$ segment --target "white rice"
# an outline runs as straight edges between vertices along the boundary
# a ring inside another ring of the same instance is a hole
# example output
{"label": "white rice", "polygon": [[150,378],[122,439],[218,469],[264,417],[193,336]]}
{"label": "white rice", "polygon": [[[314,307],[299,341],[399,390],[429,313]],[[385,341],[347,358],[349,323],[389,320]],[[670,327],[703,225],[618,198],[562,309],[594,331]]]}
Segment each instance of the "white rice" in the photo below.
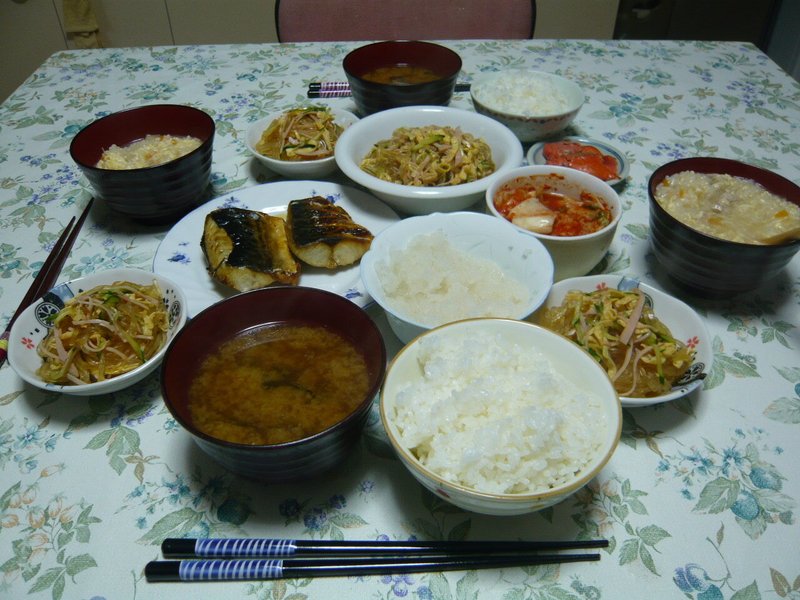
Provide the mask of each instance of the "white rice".
{"label": "white rice", "polygon": [[504,72],[489,80],[472,87],[472,92],[477,100],[482,104],[495,111],[521,116],[532,117],[562,114],[570,109],[569,100],[554,83],[547,78],[529,75],[525,73]]}
{"label": "white rice", "polygon": [[531,301],[531,292],[525,285],[508,274],[496,263],[491,260],[471,255],[455,247],[440,230],[427,234],[420,234],[411,239],[405,249],[391,249],[388,259],[376,263],[378,278],[387,299],[391,302],[394,312],[424,326],[433,327],[458,320],[477,317],[523,318],[525,309]]}
{"label": "white rice", "polygon": [[508,343],[499,335],[463,333],[459,337],[444,339],[438,336],[424,338],[419,341],[419,363],[421,379],[399,391],[395,401],[393,418],[400,435],[400,442],[414,454],[425,467],[445,479],[482,492],[504,494],[541,492],[572,481],[595,459],[606,434],[607,422],[599,397],[581,390],[554,369],[548,359],[533,348]]}

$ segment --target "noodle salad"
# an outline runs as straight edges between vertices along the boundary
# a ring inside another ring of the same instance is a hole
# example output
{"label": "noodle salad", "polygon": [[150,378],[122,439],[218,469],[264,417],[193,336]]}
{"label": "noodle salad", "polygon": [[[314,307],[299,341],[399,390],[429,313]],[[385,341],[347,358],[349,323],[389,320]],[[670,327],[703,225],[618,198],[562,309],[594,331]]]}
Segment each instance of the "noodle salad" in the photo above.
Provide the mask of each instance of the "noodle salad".
{"label": "noodle salad", "polygon": [[624,291],[608,288],[587,292],[572,290],[566,294],[560,306],[547,309],[540,320],[542,325],[567,337],[585,349],[605,368],[619,395],[640,398],[658,396],[668,392],[672,387],[690,368],[694,359],[694,350],[672,336],[671,332],[654,314],[641,290]]}
{"label": "noodle salad", "polygon": [[289,110],[270,123],[255,146],[256,151],[265,156],[278,160],[298,162],[316,160],[333,156],[336,141],[345,128],[335,122],[335,118],[327,108],[311,107]]}
{"label": "noodle salad", "polygon": [[495,171],[491,149],[485,141],[463,132],[458,128],[432,125],[412,128],[397,128],[390,139],[377,142],[359,165],[364,171],[382,180],[403,185],[439,187],[468,183],[486,177]]}
{"label": "noodle salad", "polygon": [[77,385],[98,382],[129,372],[143,364],[157,353],[166,341],[169,327],[169,319],[158,283],[143,285],[127,282],[116,282],[111,285],[101,285],[79,294],[67,301],[62,309],[52,317],[52,327],[36,349],[44,361],[37,373],[45,382],[63,385]]}

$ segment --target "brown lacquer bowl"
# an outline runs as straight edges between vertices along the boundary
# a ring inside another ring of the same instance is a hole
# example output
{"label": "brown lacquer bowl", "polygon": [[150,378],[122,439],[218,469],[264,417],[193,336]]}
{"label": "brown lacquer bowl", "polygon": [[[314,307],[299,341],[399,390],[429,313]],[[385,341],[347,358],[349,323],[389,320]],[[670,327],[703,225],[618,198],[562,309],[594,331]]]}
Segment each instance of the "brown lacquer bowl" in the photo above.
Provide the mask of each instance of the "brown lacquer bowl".
{"label": "brown lacquer bowl", "polygon": [[[167,408],[203,451],[225,468],[235,473],[262,481],[275,482],[308,479],[330,470],[342,461],[359,439],[372,404],[383,380],[386,366],[386,350],[379,329],[365,311],[344,297],[322,290],[304,287],[272,287],[242,293],[221,301],[204,310],[191,320],[169,346],[162,365],[162,394]],[[259,445],[230,442],[208,434],[198,429],[190,409],[190,389],[203,361],[209,356],[217,353],[224,342],[243,332],[275,324],[287,324],[321,326],[349,341],[364,359],[368,375],[367,391],[354,400],[355,408],[339,421],[320,432],[301,439],[282,443]]]}
{"label": "brown lacquer bowl", "polygon": [[698,296],[717,299],[753,290],[775,277],[791,260],[800,248],[800,241],[796,240],[772,245],[751,244],[728,241],[699,232],[668,213],[655,198],[655,190],[665,177],[684,171],[703,173],[723,173],[752,180],[773,193],[800,206],[800,187],[791,181],[771,171],[734,160],[710,157],[698,157],[677,160],[659,167],[649,178],[648,192],[650,200],[650,239],[653,253],[668,276],[681,287]]}
{"label": "brown lacquer bowl", "polygon": [[[208,198],[212,159],[212,149],[215,131],[215,122],[206,112],[190,106],[166,104],[142,106],[114,113],[94,121],[79,132],[70,143],[70,155],[88,180],[95,193],[113,211],[140,222],[151,224],[161,224],[174,222]],[[121,170],[96,167],[104,151],[113,145],[122,147],[144,138],[149,134],[160,134],[197,137],[202,143],[198,148],[178,158],[157,166]]]}
{"label": "brown lacquer bowl", "polygon": [[[441,45],[420,41],[384,41],[370,44],[357,48],[344,57],[343,66],[357,109],[363,116],[390,108],[421,105],[447,105],[450,101],[463,63],[457,53]],[[436,74],[436,79],[421,83],[386,83],[367,80],[363,77],[376,69],[394,66],[406,66],[429,70]]]}

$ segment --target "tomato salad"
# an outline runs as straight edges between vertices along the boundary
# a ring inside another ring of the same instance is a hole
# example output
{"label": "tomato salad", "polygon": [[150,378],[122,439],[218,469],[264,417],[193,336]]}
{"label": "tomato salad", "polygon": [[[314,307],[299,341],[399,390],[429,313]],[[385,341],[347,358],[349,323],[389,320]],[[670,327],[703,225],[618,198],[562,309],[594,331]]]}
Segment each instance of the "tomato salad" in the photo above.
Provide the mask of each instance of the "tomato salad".
{"label": "tomato salad", "polygon": [[543,148],[543,156],[548,164],[563,166],[572,168],[586,172],[606,181],[616,180],[620,176],[616,159],[593,146],[573,141],[560,141],[545,144]]}
{"label": "tomato salad", "polygon": [[502,185],[495,194],[493,201],[498,212],[515,225],[536,233],[563,237],[584,235],[594,233],[612,222],[613,217],[611,209],[603,199],[587,191],[582,191],[578,194],[566,193],[555,188],[553,184],[553,175],[535,175],[519,177]]}

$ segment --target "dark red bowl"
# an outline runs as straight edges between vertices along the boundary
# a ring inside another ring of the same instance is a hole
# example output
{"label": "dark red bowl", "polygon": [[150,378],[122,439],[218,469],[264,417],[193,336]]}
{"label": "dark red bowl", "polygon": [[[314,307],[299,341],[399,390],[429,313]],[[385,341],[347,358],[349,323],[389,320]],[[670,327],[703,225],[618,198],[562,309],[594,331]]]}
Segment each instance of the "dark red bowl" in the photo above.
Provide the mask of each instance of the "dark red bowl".
{"label": "dark red bowl", "polygon": [[800,187],[791,181],[771,171],[730,159],[706,157],[675,160],[660,167],[650,176],[648,187],[650,210],[650,241],[654,255],[674,282],[696,295],[709,298],[721,298],[753,290],[774,277],[787,265],[800,248],[800,240],[774,245],[758,245],[727,241],[704,234],[686,225],[663,209],[655,198],[655,190],[665,177],[684,171],[703,173],[722,173],[749,179],[758,183],[771,192],[800,206]]}
{"label": "dark red bowl", "polygon": [[[137,221],[154,224],[174,222],[208,198],[215,127],[214,120],[202,110],[182,105],[161,104],[144,106],[114,113],[93,122],[80,131],[73,139],[70,146],[70,154],[89,181],[96,195],[113,210]],[[95,167],[104,150],[114,144],[122,146],[143,138],[149,134],[163,134],[198,137],[202,142],[201,146],[190,153],[167,163],[154,167],[124,170],[103,169]]]}
{"label": "dark red bowl", "polygon": [[[308,479],[331,469],[343,460],[359,439],[374,399],[382,383],[386,367],[386,349],[378,327],[365,311],[347,299],[328,291],[303,287],[273,287],[242,293],[223,300],[204,310],[186,324],[167,349],[161,368],[161,383],[164,402],[174,417],[191,435],[199,447],[220,464],[232,472],[262,481],[275,482]],[[370,383],[368,391],[354,410],[340,422],[321,432],[301,440],[271,445],[250,445],[233,443],[210,436],[195,427],[189,409],[189,387],[204,359],[218,350],[223,343],[242,332],[274,323],[298,323],[322,326],[350,341],[362,354],[366,362]]]}
{"label": "dark red bowl", "polygon": [[[384,41],[370,44],[357,48],[344,57],[343,66],[358,111],[364,115],[395,107],[421,105],[447,105],[451,100],[455,85],[462,66],[462,61],[457,53],[441,45],[420,41]],[[378,83],[362,79],[364,75],[376,68],[405,65],[429,69],[441,77],[433,81],[419,84],[403,85]]]}

